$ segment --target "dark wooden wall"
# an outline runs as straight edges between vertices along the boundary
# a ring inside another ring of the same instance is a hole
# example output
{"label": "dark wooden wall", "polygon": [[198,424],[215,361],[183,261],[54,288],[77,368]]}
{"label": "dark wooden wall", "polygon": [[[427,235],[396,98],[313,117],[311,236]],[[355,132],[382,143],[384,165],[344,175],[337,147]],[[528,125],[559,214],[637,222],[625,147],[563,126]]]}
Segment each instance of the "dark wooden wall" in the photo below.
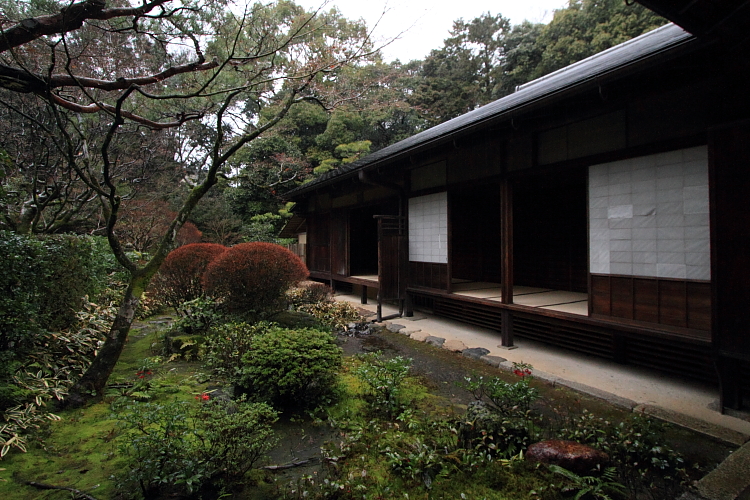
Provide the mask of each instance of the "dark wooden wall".
{"label": "dark wooden wall", "polygon": [[711,192],[711,237],[714,310],[714,339],[718,357],[717,362],[720,376],[722,405],[734,408],[749,404],[750,392],[742,380],[743,368],[750,364],[750,203],[748,199],[750,192],[750,125],[715,131],[709,144],[709,161]]}
{"label": "dark wooden wall", "polygon": [[448,290],[448,265],[438,263],[413,262],[409,262],[410,286],[438,289],[443,290]]}
{"label": "dark wooden wall", "polygon": [[307,236],[307,265],[310,271],[326,272],[330,272],[330,219],[329,214],[316,214],[307,218],[308,229]]}
{"label": "dark wooden wall", "polygon": [[710,338],[709,332],[711,328],[711,284],[706,282],[627,276],[591,275],[591,315],[605,316],[696,330],[695,334]]}

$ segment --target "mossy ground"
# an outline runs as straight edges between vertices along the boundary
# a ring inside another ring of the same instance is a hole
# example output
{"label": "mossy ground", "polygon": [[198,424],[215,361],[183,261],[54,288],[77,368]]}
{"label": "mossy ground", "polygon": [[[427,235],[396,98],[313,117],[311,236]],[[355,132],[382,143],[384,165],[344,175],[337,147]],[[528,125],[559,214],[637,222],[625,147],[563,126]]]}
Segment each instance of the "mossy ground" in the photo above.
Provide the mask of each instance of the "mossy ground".
{"label": "mossy ground", "polygon": [[[509,463],[493,462],[473,469],[458,465],[427,484],[420,475],[395,474],[383,454],[388,447],[406,449],[413,443],[430,439],[428,426],[435,421],[449,422],[459,420],[472,396],[456,384],[468,375],[512,377],[485,364],[394,334],[384,333],[364,338],[348,338],[343,347],[347,356],[341,376],[341,398],[331,409],[313,415],[282,416],[276,427],[281,443],[271,452],[268,464],[282,464],[311,457],[306,465],[277,471],[257,470],[252,472],[231,498],[246,499],[303,498],[303,491],[320,494],[322,482],[327,479],[360,498],[459,499],[524,499],[541,498],[534,492],[559,479],[524,462]],[[115,499],[120,497],[114,476],[125,469],[125,460],[118,455],[118,430],[111,403],[121,396],[113,389],[101,402],[81,410],[59,412],[61,421],[51,423],[30,446],[28,453],[10,452],[0,463],[0,496],[3,500],[72,498],[69,491],[37,489],[26,484],[31,481],[78,489],[101,499]],[[352,373],[359,361],[352,357],[355,353],[373,350],[412,358],[412,376],[407,380],[404,397],[409,403],[409,417],[391,422],[368,411],[362,382]],[[208,389],[210,382],[198,362],[176,361],[160,365],[150,376],[153,397],[190,400]],[[161,318],[136,325],[110,382],[126,384],[138,381],[146,360],[158,352],[166,319]],[[551,416],[561,407],[568,411],[589,411],[611,420],[625,419],[627,413],[600,400],[535,381],[543,396],[539,410]],[[706,450],[705,456],[692,457],[703,470],[709,470],[731,450],[696,434],[678,430],[673,433],[678,444],[687,440],[697,444],[690,448]],[[328,460],[321,458],[321,445],[327,449]]]}

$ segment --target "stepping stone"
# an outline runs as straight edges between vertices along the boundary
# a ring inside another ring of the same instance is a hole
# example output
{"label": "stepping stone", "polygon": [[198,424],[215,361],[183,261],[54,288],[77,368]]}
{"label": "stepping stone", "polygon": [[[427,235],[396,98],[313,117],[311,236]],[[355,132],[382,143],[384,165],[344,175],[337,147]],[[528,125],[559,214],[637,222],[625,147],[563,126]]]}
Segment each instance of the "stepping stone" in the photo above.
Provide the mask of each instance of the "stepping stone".
{"label": "stepping stone", "polygon": [[477,359],[477,360],[484,356],[488,355],[491,352],[487,348],[476,347],[474,348],[463,349],[462,353],[463,355],[470,358]]}
{"label": "stepping stone", "polygon": [[431,337],[431,336],[428,332],[424,332],[420,331],[410,334],[410,338],[417,341],[424,342],[426,339]]}
{"label": "stepping stone", "polygon": [[398,331],[398,333],[408,336],[409,336],[413,333],[421,332],[421,329],[410,328],[406,327]]}
{"label": "stepping stone", "polygon": [[406,328],[404,327],[406,326],[393,323],[391,323],[387,325],[387,329],[392,332],[397,334],[400,330]]}
{"label": "stepping stone", "polygon": [[446,341],[442,344],[442,348],[448,350],[455,352],[461,352],[467,349],[467,347],[461,340],[451,339]]}
{"label": "stepping stone", "polygon": [[485,355],[478,358],[482,361],[494,367],[499,367],[502,363],[507,361],[506,359],[499,356]]}
{"label": "stepping stone", "polygon": [[445,341],[445,339],[440,337],[428,336],[425,340],[426,344],[427,343],[441,348]]}

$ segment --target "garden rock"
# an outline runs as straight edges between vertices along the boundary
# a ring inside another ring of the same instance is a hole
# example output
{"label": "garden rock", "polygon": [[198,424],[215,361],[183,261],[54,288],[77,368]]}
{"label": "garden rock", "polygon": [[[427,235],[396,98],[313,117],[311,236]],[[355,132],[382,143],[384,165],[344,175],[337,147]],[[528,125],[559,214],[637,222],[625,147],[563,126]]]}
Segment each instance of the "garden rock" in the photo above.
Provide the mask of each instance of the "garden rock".
{"label": "garden rock", "polygon": [[488,349],[480,347],[476,347],[474,348],[469,348],[462,351],[463,356],[475,359],[479,359],[483,356],[487,356],[490,352]]}
{"label": "garden rock", "polygon": [[454,352],[461,352],[468,348],[462,341],[454,339],[449,339],[442,344],[442,348]]}
{"label": "garden rock", "polygon": [[445,339],[440,337],[430,336],[428,336],[425,340],[426,343],[439,347],[441,347],[445,343]]}
{"label": "garden rock", "polygon": [[403,335],[409,336],[414,333],[421,332],[421,329],[417,329],[411,328],[405,327],[407,328],[403,328],[397,332]]}
{"label": "garden rock", "polygon": [[392,323],[387,326],[387,328],[390,332],[397,333],[402,329],[406,328],[405,327],[404,325],[394,324],[396,323]]}
{"label": "garden rock", "polygon": [[497,368],[503,363],[507,361],[506,359],[499,356],[485,355],[478,358],[482,361],[489,365]]}
{"label": "garden rock", "polygon": [[410,338],[414,340],[422,342],[427,341],[425,340],[431,337],[431,335],[430,334],[426,332],[419,331],[410,334]]}
{"label": "garden rock", "polygon": [[591,447],[573,441],[555,440],[548,440],[532,444],[526,451],[525,458],[530,461],[540,463],[557,465],[582,476],[590,475],[591,471],[606,464],[609,460],[608,454]]}

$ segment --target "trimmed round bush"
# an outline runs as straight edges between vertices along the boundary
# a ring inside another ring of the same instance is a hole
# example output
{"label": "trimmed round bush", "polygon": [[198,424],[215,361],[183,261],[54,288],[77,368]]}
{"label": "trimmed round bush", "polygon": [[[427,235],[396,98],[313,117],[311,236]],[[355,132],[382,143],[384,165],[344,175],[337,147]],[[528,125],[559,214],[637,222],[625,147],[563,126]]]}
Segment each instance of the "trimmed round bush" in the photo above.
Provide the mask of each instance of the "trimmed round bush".
{"label": "trimmed round bush", "polygon": [[262,312],[269,311],[276,307],[288,288],[307,278],[309,274],[307,268],[296,255],[284,247],[272,243],[255,242],[239,244],[230,248],[209,264],[204,275],[204,286],[207,292],[215,298],[223,300],[226,307],[231,313]]}
{"label": "trimmed round bush", "polygon": [[291,330],[274,327],[261,334],[254,336],[251,341],[251,348],[242,358],[242,364],[239,381],[239,388],[253,399],[272,403],[277,407],[311,408],[320,405],[331,395],[336,383],[337,374],[342,362],[342,349],[336,345],[334,336],[328,332],[312,329]]}
{"label": "trimmed round bush", "polygon": [[152,281],[151,287],[157,299],[167,305],[175,308],[182,303],[199,298],[204,294],[202,278],[207,266],[228,249],[223,245],[211,243],[195,243],[182,246],[169,253],[157,274]]}

